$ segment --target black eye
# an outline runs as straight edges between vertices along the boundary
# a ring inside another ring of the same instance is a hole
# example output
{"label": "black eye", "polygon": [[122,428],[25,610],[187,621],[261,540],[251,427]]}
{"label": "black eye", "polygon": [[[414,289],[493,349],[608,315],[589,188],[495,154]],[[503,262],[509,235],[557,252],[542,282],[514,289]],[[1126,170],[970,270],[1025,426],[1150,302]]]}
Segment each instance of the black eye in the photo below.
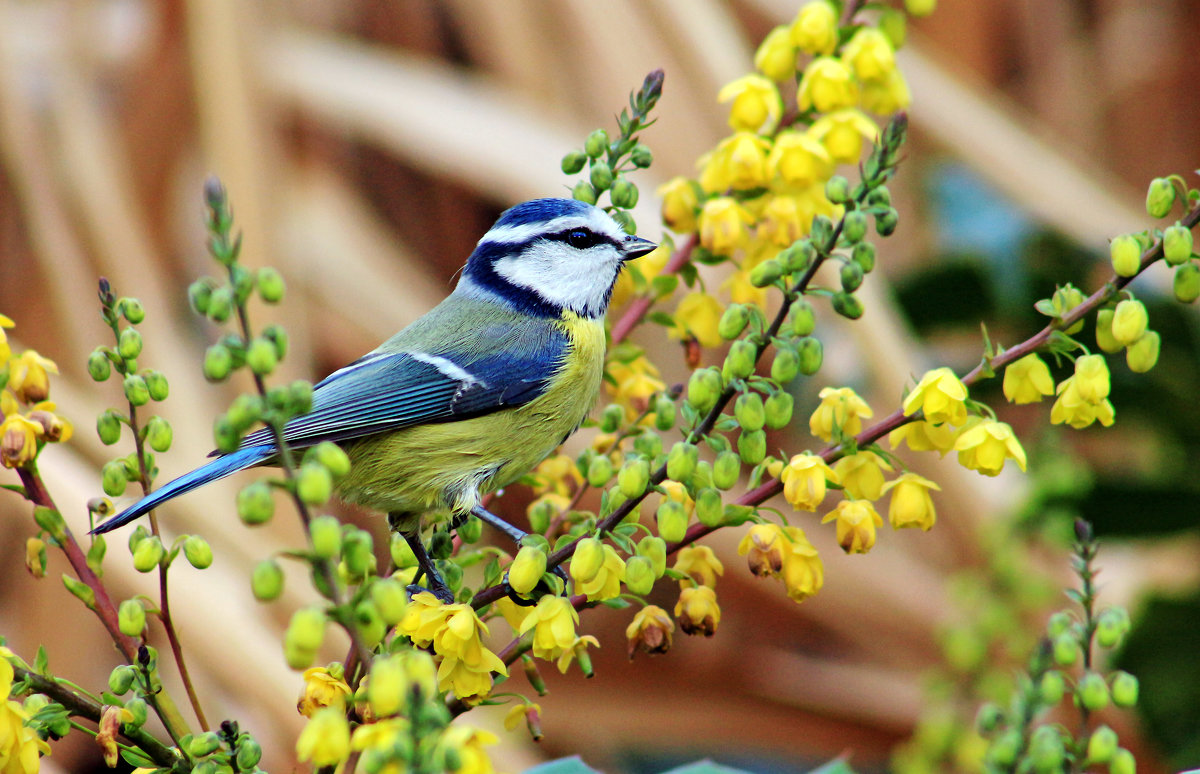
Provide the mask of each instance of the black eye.
{"label": "black eye", "polygon": [[597,242],[595,235],[589,231],[584,229],[576,229],[567,232],[565,241],[574,248],[582,250],[594,246]]}

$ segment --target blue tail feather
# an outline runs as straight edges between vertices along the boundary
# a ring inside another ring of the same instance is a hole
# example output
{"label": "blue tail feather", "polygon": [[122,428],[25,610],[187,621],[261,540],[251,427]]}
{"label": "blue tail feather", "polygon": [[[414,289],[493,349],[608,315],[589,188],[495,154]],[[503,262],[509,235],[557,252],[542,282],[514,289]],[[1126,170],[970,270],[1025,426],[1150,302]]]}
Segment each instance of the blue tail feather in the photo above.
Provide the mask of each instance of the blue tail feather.
{"label": "blue tail feather", "polygon": [[244,448],[219,458],[174,480],[143,498],[126,510],[92,529],[92,534],[104,533],[125,525],[157,507],[164,502],[209,483],[263,462],[274,455],[275,447],[263,445]]}

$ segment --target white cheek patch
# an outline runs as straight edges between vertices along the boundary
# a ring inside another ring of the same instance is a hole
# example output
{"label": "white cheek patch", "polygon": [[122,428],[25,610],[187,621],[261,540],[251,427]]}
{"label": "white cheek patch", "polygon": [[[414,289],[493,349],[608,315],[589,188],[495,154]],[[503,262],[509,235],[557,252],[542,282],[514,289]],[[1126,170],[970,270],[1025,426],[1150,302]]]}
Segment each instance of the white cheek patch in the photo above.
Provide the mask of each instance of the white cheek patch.
{"label": "white cheek patch", "polygon": [[520,255],[501,258],[494,263],[495,272],[511,284],[531,290],[552,305],[572,310],[589,317],[596,317],[603,313],[607,299],[621,264],[619,251],[611,245],[600,245],[581,251],[566,247],[559,242],[544,241],[531,244]]}

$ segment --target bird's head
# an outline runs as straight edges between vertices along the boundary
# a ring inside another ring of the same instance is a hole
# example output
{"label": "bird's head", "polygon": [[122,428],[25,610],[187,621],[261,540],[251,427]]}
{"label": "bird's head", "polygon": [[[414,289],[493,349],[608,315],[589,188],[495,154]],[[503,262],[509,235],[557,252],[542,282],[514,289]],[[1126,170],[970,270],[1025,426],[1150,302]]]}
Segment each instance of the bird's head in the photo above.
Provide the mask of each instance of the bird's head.
{"label": "bird's head", "polygon": [[558,317],[565,308],[587,318],[599,318],[605,314],[613,287],[624,261],[642,256],[655,249],[656,244],[627,233],[603,209],[571,199],[548,198],[524,202],[505,211],[493,226],[480,240],[468,261],[457,292],[497,296],[527,313]]}

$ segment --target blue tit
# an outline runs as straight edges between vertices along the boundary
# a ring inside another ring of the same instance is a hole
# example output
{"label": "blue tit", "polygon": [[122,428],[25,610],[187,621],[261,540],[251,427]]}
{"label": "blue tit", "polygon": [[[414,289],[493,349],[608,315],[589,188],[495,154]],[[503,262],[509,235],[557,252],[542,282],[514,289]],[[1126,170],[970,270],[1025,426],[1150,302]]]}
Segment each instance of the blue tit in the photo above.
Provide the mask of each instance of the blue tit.
{"label": "blue tit", "polygon": [[[525,202],[505,211],[476,245],[453,292],[436,307],[367,354],[316,384],[310,412],[286,423],[283,437],[292,448],[301,449],[326,441],[338,442],[352,461],[350,472],[336,485],[341,499],[386,513],[392,528],[404,535],[432,589],[445,599],[449,593],[419,540],[423,514],[448,512],[456,526],[473,513],[517,539],[524,534],[481,507],[481,495],[511,484],[545,458],[579,427],[596,400],[601,383],[605,351],[604,317],[613,287],[625,261],[650,253],[656,244],[625,232],[606,212],[575,200],[549,198]],[[277,463],[276,449],[268,429],[249,434],[239,448],[168,483],[93,530],[103,533],[129,523],[167,500],[243,469]]]}

